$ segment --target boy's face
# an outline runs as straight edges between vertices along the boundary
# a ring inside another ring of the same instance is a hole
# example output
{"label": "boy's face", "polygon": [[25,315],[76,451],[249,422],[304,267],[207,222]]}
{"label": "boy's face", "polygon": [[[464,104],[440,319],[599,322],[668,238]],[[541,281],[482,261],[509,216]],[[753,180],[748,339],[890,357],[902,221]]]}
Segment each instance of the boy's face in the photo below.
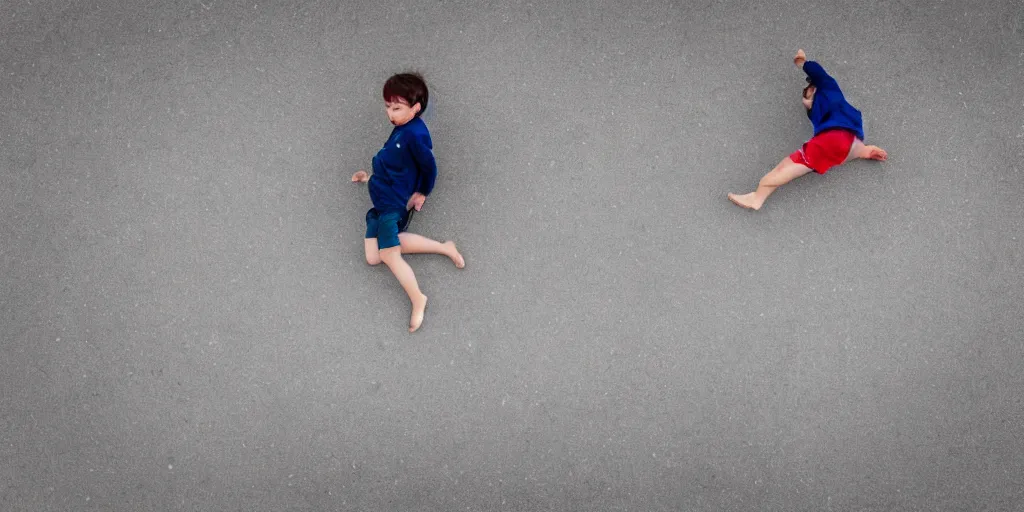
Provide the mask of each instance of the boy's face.
{"label": "boy's face", "polygon": [[813,103],[813,99],[816,89],[814,85],[808,85],[803,91],[803,95],[802,102],[806,109],[809,110],[812,108]]}
{"label": "boy's face", "polygon": [[412,120],[420,110],[420,103],[410,106],[406,100],[402,98],[398,98],[393,101],[385,101],[386,112],[391,123],[396,126],[401,126]]}

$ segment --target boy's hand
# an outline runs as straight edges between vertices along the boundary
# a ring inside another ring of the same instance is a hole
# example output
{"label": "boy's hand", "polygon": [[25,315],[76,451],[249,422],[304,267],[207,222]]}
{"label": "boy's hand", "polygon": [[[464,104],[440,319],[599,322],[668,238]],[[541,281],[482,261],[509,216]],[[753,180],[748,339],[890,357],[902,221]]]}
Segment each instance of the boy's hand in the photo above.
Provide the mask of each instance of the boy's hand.
{"label": "boy's hand", "polygon": [[368,182],[370,178],[367,172],[363,170],[359,170],[352,176],[351,181],[357,183],[364,183]]}
{"label": "boy's hand", "polygon": [[407,209],[413,208],[417,211],[420,211],[424,204],[426,199],[426,196],[419,192],[415,192],[410,198],[407,204]]}
{"label": "boy's hand", "polygon": [[806,61],[806,55],[803,49],[799,49],[796,54],[794,58],[794,63],[797,67],[801,67]]}

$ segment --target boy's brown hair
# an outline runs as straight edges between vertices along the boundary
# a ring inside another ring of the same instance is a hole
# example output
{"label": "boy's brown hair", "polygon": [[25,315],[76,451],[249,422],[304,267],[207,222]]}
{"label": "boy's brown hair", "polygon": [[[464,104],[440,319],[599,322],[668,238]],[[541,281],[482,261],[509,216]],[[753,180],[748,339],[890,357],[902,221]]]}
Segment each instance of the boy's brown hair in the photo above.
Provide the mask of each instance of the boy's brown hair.
{"label": "boy's brown hair", "polygon": [[807,94],[810,89],[815,86],[812,81],[810,77],[806,77],[806,80],[807,84],[803,90],[802,93],[802,97],[806,99],[809,99]]}
{"label": "boy's brown hair", "polygon": [[385,83],[383,89],[383,99],[387,102],[395,102],[401,99],[406,101],[410,107],[420,103],[420,109],[415,116],[418,117],[426,110],[429,99],[429,92],[423,77],[417,73],[402,73],[391,76]]}

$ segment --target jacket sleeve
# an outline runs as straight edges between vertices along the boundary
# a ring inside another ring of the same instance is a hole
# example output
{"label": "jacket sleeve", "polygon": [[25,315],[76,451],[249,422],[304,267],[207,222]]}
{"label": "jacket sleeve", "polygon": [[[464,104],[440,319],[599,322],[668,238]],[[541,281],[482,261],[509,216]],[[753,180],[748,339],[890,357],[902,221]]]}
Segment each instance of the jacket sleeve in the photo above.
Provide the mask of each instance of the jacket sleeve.
{"label": "jacket sleeve", "polygon": [[803,69],[809,78],[812,84],[821,89],[839,88],[838,84],[825,70],[821,65],[814,61],[806,61],[803,66]]}
{"label": "jacket sleeve", "polygon": [[432,149],[432,142],[428,134],[417,134],[410,147],[414,159],[417,165],[418,173],[416,191],[425,195],[429,195],[434,187],[437,174],[437,168]]}

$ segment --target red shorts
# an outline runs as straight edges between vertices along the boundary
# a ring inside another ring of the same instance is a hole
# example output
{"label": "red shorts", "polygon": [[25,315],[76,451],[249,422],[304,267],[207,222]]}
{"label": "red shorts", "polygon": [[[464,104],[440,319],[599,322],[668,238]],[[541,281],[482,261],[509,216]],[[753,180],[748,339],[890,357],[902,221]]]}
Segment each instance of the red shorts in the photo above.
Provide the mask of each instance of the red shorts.
{"label": "red shorts", "polygon": [[792,153],[789,158],[796,163],[804,165],[821,174],[825,174],[830,168],[843,164],[849,155],[855,136],[853,132],[843,129],[830,129],[813,137],[803,145],[801,149]]}

